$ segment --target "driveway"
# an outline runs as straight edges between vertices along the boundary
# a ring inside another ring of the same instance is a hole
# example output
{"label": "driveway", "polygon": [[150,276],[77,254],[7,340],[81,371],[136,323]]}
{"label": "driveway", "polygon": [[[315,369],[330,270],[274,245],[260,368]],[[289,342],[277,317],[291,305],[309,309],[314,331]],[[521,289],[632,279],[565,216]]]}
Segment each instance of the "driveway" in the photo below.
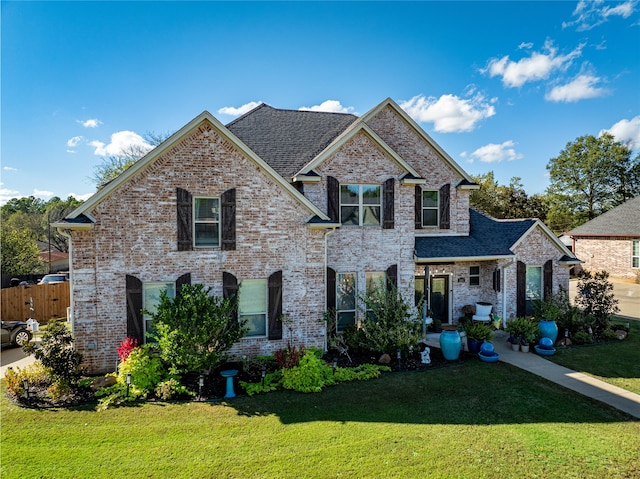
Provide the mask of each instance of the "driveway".
{"label": "driveway", "polygon": [[0,355],[1,356],[0,365],[0,378],[4,378],[7,368],[10,367],[16,368],[17,367],[23,368],[30,364],[35,360],[34,356],[26,356],[20,347],[13,347],[11,348],[3,348]]}
{"label": "driveway", "polygon": [[[632,283],[623,281],[608,279],[613,284],[614,296],[618,299],[620,311],[616,314],[623,316],[640,320],[640,284]],[[573,302],[577,292],[577,287],[578,281],[572,280],[570,284],[569,292],[571,301]]]}

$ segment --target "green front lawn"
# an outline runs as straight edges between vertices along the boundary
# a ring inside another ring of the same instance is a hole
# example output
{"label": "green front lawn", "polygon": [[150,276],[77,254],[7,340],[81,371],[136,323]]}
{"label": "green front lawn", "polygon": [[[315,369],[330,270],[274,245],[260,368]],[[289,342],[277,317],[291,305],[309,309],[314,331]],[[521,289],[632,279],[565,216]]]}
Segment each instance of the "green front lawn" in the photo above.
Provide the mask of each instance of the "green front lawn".
{"label": "green front lawn", "polygon": [[390,373],[377,380],[336,385],[316,395],[283,391],[217,403],[149,403],[97,412],[91,407],[80,409],[32,410],[16,407],[0,393],[2,478],[297,478],[551,478],[619,478],[640,477],[640,423],[625,414],[506,364],[486,364],[471,359],[465,363],[418,373]]}
{"label": "green front lawn", "polygon": [[[614,341],[604,344],[577,346],[573,346],[569,348],[557,348],[556,355],[545,358],[571,369],[584,373],[611,384],[635,393],[640,394],[640,321],[630,320],[630,335],[623,341]],[[627,320],[615,317],[614,324],[625,324]]]}

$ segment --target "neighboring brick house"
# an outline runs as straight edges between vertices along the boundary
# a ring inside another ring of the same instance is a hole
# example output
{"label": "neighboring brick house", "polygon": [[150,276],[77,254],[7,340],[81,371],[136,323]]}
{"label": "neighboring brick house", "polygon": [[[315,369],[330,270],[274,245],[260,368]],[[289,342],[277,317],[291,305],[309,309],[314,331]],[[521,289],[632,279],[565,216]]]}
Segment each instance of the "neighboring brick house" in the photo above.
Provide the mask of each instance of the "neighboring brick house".
{"label": "neighboring brick house", "polygon": [[493,303],[494,312],[506,318],[524,314],[532,298],[568,287],[569,266],[578,263],[574,255],[538,220],[494,220],[469,208],[469,194],[479,186],[394,101],[387,99],[363,116],[305,111],[279,110],[263,104],[225,126],[205,111],[55,225],[70,236],[73,326],[76,348],[82,352],[92,372],[113,370],[117,357],[116,348],[127,335],[143,339],[149,321],[140,310],[153,308],[161,289],[175,295],[184,283],[202,283],[219,296],[239,292],[241,316],[249,320],[250,333],[233,347],[232,354],[269,354],[291,342],[308,346],[326,347],[326,327],[321,320],[325,310],[335,311],[340,329],[357,322],[363,311],[358,296],[377,282],[394,283],[409,302],[425,292],[434,316],[446,323],[456,323],[464,305],[482,301]]}
{"label": "neighboring brick house", "polygon": [[640,282],[640,195],[623,203],[588,222],[570,231],[567,235],[572,238],[574,253],[583,260],[582,268],[591,271],[607,271],[611,277]]}

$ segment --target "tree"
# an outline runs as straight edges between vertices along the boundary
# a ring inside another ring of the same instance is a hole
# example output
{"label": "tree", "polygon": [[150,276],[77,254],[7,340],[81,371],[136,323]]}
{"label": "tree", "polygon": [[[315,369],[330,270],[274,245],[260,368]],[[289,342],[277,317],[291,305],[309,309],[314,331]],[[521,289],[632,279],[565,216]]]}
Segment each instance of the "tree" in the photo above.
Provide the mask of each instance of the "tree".
{"label": "tree", "polygon": [[470,198],[471,206],[495,218],[502,219],[529,218],[537,218],[545,221],[547,214],[547,205],[545,197],[541,195],[528,196],[519,177],[512,177],[508,186],[500,185],[495,179],[493,171],[474,177],[474,181],[480,185],[480,189],[473,192]]}
{"label": "tree", "polygon": [[152,149],[159,145],[172,135],[172,133],[159,133],[148,132],[144,135],[144,139],[151,148],[146,148],[142,146],[131,146],[124,150],[119,154],[104,158],[102,163],[94,168],[94,174],[91,180],[96,183],[98,190],[104,186],[129,168]]}
{"label": "tree", "polygon": [[66,200],[62,200],[58,197],[54,197],[46,203],[45,211],[42,217],[41,221],[47,233],[47,238],[43,241],[48,241],[50,237],[52,247],[61,252],[68,252],[68,242],[67,238],[60,234],[55,227],[50,229],[50,224],[58,221],[64,218],[72,211],[81,205],[83,202],[71,196]]}
{"label": "tree", "polygon": [[1,226],[0,249],[0,266],[3,274],[13,276],[43,272],[45,267],[40,259],[37,243],[31,232],[27,229],[14,228],[11,224],[3,221]]}
{"label": "tree", "polygon": [[554,229],[568,230],[592,219],[631,198],[640,194],[640,154],[632,160],[631,149],[620,142],[616,142],[611,134],[604,134],[597,138],[591,135],[578,137],[574,142],[569,142],[557,157],[551,159],[547,165],[550,176],[550,185],[547,191],[550,203],[550,215]]}

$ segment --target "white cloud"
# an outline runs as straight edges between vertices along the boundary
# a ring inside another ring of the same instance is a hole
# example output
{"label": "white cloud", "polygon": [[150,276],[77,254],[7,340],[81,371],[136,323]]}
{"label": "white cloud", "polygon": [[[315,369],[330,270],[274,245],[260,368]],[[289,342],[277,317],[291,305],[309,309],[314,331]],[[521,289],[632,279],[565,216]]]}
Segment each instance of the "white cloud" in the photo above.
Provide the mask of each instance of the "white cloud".
{"label": "white cloud", "polygon": [[580,100],[605,96],[610,92],[607,89],[595,86],[602,80],[598,77],[587,74],[581,74],[569,83],[555,87],[545,95],[545,100],[556,102],[576,102]]}
{"label": "white cloud", "polygon": [[34,189],[33,192],[33,196],[38,197],[49,198],[55,195],[53,194],[55,193],[46,190],[42,190]]}
{"label": "white cloud", "polygon": [[239,116],[244,114],[262,104],[262,102],[258,102],[252,101],[241,106],[237,108],[233,107],[225,107],[218,109],[218,113],[226,115],[235,116]]}
{"label": "white cloud", "polygon": [[636,116],[630,120],[624,119],[616,123],[610,128],[607,130],[603,130],[598,134],[608,133],[612,134],[616,140],[626,145],[633,150],[640,150],[640,116]]}
{"label": "white cloud", "polygon": [[124,154],[145,154],[154,147],[148,144],[141,136],[134,132],[130,131],[121,131],[111,134],[111,143],[107,144],[97,140],[91,141],[89,144],[95,148],[94,154],[100,156],[112,156]]}
{"label": "white cloud", "polygon": [[571,52],[565,55],[558,55],[558,51],[551,41],[546,41],[542,51],[533,52],[529,57],[523,58],[517,61],[511,61],[507,55],[501,58],[493,58],[489,60],[486,68],[479,70],[483,73],[488,73],[490,77],[498,76],[502,78],[503,84],[508,87],[519,87],[528,82],[547,79],[554,71],[561,70],[569,66],[573,60],[581,55],[584,44],[581,44]]}
{"label": "white cloud", "polygon": [[5,171],[12,171],[16,172],[19,170],[16,168],[8,166],[4,166],[3,169]]}
{"label": "white cloud", "polygon": [[476,158],[485,163],[498,163],[504,161],[511,161],[520,159],[524,156],[514,149],[515,144],[511,139],[500,144],[495,144],[491,143],[477,149],[471,154],[471,158]]}
{"label": "white cloud", "polygon": [[5,188],[0,188],[0,205],[3,205],[13,198],[14,198],[18,197],[19,193],[20,192],[16,190],[12,190]]}
{"label": "white cloud", "polygon": [[565,28],[576,26],[576,31],[588,31],[608,21],[610,17],[621,17],[625,19],[630,17],[636,9],[637,0],[628,0],[625,2],[617,4],[614,6],[606,5],[603,0],[596,0],[592,1],[582,0],[578,3],[572,14],[574,19],[567,22],[563,22],[562,27]]}
{"label": "white cloud", "polygon": [[71,148],[73,148],[77,146],[83,138],[82,136],[75,136],[67,140],[67,146]]}
{"label": "white cloud", "polygon": [[334,100],[327,100],[318,105],[310,107],[300,107],[299,110],[302,111],[332,112],[335,113],[354,113],[354,107],[345,107],[341,105],[340,101]]}
{"label": "white cloud", "polygon": [[495,108],[481,94],[477,94],[471,98],[466,99],[446,93],[439,98],[418,95],[407,101],[401,102],[400,106],[417,122],[433,122],[435,131],[444,133],[455,132],[466,132],[474,130],[480,121],[495,115]]}
{"label": "white cloud", "polygon": [[83,127],[88,128],[96,128],[102,123],[100,120],[96,119],[90,119],[86,120],[78,120],[78,123],[82,124]]}
{"label": "white cloud", "polygon": [[72,192],[68,194],[67,197],[71,196],[81,201],[85,201],[92,196],[93,196],[94,193],[89,193],[81,195]]}

